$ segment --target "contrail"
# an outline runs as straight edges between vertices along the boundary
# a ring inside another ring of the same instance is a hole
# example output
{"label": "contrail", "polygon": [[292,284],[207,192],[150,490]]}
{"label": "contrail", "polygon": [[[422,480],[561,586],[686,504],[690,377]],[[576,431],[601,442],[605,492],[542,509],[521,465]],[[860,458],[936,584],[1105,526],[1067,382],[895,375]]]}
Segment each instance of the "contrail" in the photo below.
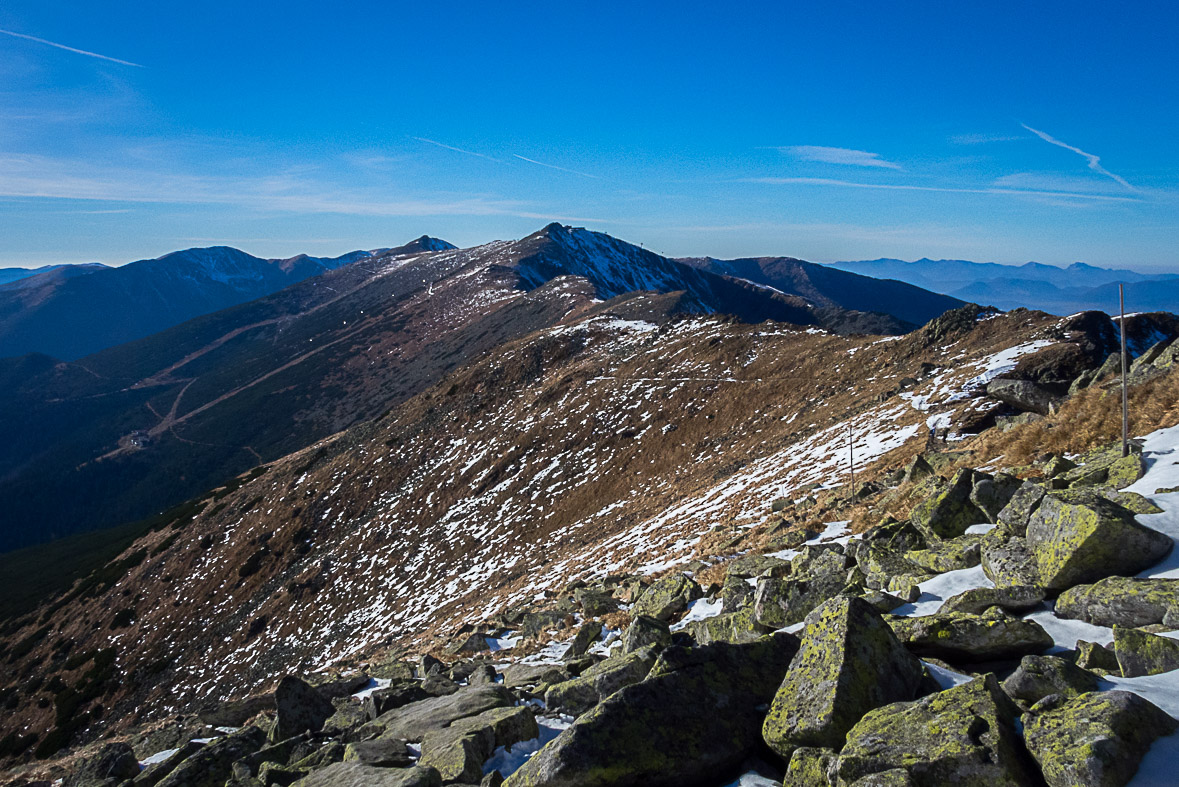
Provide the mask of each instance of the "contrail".
{"label": "contrail", "polygon": [[448,150],[482,158],[500,163],[504,163],[500,160],[484,154],[467,150],[442,143],[431,139],[413,136],[411,139],[425,143],[431,144]]}
{"label": "contrail", "polygon": [[2,29],[0,29],[0,33],[13,37],[28,40],[64,50],[70,52],[133,67],[144,68],[142,65],[128,61],[88,51],[75,48],[33,36]]}
{"label": "contrail", "polygon": [[1100,157],[1090,154],[1076,147],[1067,144],[1042,131],[1021,123],[1022,127],[1036,135],[1044,141],[1075,153],[1087,159],[1089,169],[1112,179],[1130,191],[1137,190],[1122,177],[1110,172],[1100,165]]}
{"label": "contrail", "polygon": [[589,178],[600,179],[599,176],[577,171],[554,165],[538,161],[516,154],[511,154],[517,158],[533,164],[552,169]]}

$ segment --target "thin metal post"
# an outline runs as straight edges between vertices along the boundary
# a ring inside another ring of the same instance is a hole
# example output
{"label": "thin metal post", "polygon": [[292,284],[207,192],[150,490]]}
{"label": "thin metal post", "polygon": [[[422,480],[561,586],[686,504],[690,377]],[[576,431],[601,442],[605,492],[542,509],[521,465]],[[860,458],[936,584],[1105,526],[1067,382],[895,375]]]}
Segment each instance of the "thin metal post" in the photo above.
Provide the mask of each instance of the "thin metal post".
{"label": "thin metal post", "polygon": [[855,473],[854,450],[853,428],[849,422],[848,429],[849,467],[850,476],[849,493],[849,499],[854,497],[855,491]]}
{"label": "thin metal post", "polygon": [[1128,436],[1129,428],[1128,406],[1127,363],[1127,353],[1125,319],[1124,284],[1119,283],[1120,319],[1121,369],[1122,417],[1122,456],[1128,456],[1129,452]]}

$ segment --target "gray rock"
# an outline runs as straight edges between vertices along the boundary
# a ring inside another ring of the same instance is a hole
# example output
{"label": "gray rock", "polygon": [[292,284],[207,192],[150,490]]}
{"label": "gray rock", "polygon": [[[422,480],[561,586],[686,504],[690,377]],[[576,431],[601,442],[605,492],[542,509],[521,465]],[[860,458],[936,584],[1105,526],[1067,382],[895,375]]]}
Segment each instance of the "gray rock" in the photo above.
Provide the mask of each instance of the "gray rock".
{"label": "gray rock", "polygon": [[[759,578],[755,592],[753,608],[754,620],[761,626],[775,630],[803,621],[810,612],[829,599],[849,590],[843,575],[831,573],[811,579],[777,579],[770,577]],[[858,589],[851,588],[851,594],[858,594]]]}
{"label": "gray rock", "polygon": [[649,647],[604,660],[584,671],[579,677],[551,686],[545,693],[546,708],[573,715],[583,713],[624,686],[639,682],[646,677],[655,662],[656,656],[654,648]]}
{"label": "gray rock", "polygon": [[703,591],[694,580],[681,573],[675,573],[658,580],[649,587],[635,603],[631,610],[633,616],[648,616],[666,622],[686,610],[691,602],[703,596]]}
{"label": "gray rock", "polygon": [[514,699],[504,686],[497,684],[464,688],[454,694],[420,701],[389,711],[370,724],[373,729],[381,731],[381,737],[391,737],[414,742],[421,741],[425,734],[431,731],[445,728],[458,719],[474,716],[490,709],[514,705]]}
{"label": "gray rock", "polygon": [[307,731],[317,732],[322,729],[326,720],[335,714],[335,708],[331,702],[306,682],[294,676],[288,675],[281,680],[275,692],[275,700],[277,713],[275,722],[270,731],[269,738],[271,742],[281,741]]}
{"label": "gray rock", "polygon": [[354,762],[375,767],[407,767],[413,764],[407,744],[401,740],[389,738],[368,740],[346,744],[342,762]]}
{"label": "gray rock", "polygon": [[158,783],[158,787],[221,787],[231,775],[233,763],[251,754],[264,746],[266,742],[266,733],[257,727],[251,725],[207,745],[183,761]]}
{"label": "gray rock", "polygon": [[1098,689],[1098,676],[1058,656],[1043,655],[1023,657],[1018,668],[1002,684],[1003,690],[1012,698],[1032,705],[1051,695],[1058,694],[1066,698],[1074,697]]}
{"label": "gray rock", "polygon": [[493,666],[489,664],[478,664],[470,673],[467,678],[468,684],[473,686],[493,684],[497,682],[498,674]]}
{"label": "gray rock", "polygon": [[1028,523],[1032,515],[1042,502],[1047,490],[1042,486],[1025,480],[1020,487],[1014,492],[1010,500],[997,515],[995,521],[1005,529],[1010,534],[1021,537],[1025,536]]}
{"label": "gray rock", "polygon": [[407,768],[378,768],[355,762],[339,762],[316,771],[294,783],[295,787],[441,787],[442,781],[437,771],[432,768],[415,767]]}
{"label": "gray rock", "polygon": [[511,707],[490,710],[476,716],[458,720],[445,729],[430,732],[423,739],[420,766],[436,768],[444,782],[477,782],[482,778],[484,762],[492,755],[496,747],[510,747],[518,742],[535,738],[539,735],[538,726],[530,707]]}
{"label": "gray rock", "polygon": [[800,746],[840,749],[848,731],[869,710],[893,702],[909,700],[914,697],[923,675],[922,665],[901,644],[877,611],[859,598],[837,598],[823,604],[807,617],[799,651],[793,659],[762,726],[764,741],[785,760]]}
{"label": "gray rock", "polygon": [[1024,717],[1024,733],[1028,748],[1040,765],[1045,781],[1052,787],[1119,787],[1128,783],[1136,771],[1142,758],[1157,737],[1173,733],[1179,726],[1172,718],[1148,701],[1130,692],[1110,691],[1083,694],[1054,710]]}
{"label": "gray rock", "polygon": [[953,662],[974,662],[1015,658],[1040,653],[1053,646],[1054,641],[1039,624],[1031,620],[1009,618],[1005,616],[975,615],[938,613],[933,615],[909,618],[893,618],[888,621],[899,638],[915,654],[943,659]]}
{"label": "gray rock", "polygon": [[602,624],[597,621],[588,621],[580,627],[569,648],[563,656],[567,659],[583,656],[590,647],[600,638],[603,628]]}
{"label": "gray rock", "polygon": [[998,473],[992,478],[976,472],[973,488],[969,498],[991,523],[997,523],[999,514],[1009,505],[1016,492],[1020,489],[1023,482],[1019,479],[1005,473]]}
{"label": "gray rock", "polygon": [[502,685],[508,688],[534,686],[557,683],[567,680],[572,677],[566,668],[558,665],[535,664],[522,664],[516,663],[505,668],[503,674],[504,680]]}
{"label": "gray rock", "polygon": [[1099,644],[1082,640],[1078,640],[1076,644],[1076,664],[1080,667],[1099,675],[1113,674],[1120,676],[1120,668],[1115,653],[1111,650]]}
{"label": "gray rock", "polygon": [[384,689],[378,689],[374,691],[363,700],[362,706],[367,717],[371,720],[395,708],[425,699],[432,695],[424,691],[420,683],[412,680],[404,683],[392,685]]}
{"label": "gray rock", "polygon": [[79,768],[63,782],[63,787],[112,787],[126,779],[135,777],[140,771],[139,763],[130,745],[121,742],[104,745],[95,753],[83,759]]}
{"label": "gray rock", "polygon": [[162,761],[151,764],[138,773],[131,781],[132,787],[153,787],[174,770],[182,762],[204,748],[206,744],[195,741],[190,741],[180,747],[173,754]]}
{"label": "gray rock", "polygon": [[722,600],[722,612],[727,613],[736,612],[752,603],[754,587],[743,577],[731,573],[726,576],[721,592]]}
{"label": "gray rock", "polygon": [[690,627],[691,634],[698,643],[703,645],[715,642],[726,642],[735,644],[755,641],[771,630],[755,621],[754,607],[750,606],[735,612],[727,613],[693,622]]}
{"label": "gray rock", "polygon": [[623,653],[630,653],[648,647],[662,648],[671,643],[671,632],[667,623],[648,616],[635,616],[623,637]]}
{"label": "gray rock", "polygon": [[1096,625],[1110,627],[1117,625],[1128,627],[1140,627],[1163,622],[1169,613],[1179,613],[1179,579],[1109,577],[1090,585],[1077,585],[1059,595],[1054,612],[1061,617],[1081,620]]}
{"label": "gray rock", "polygon": [[746,645],[717,644],[696,648],[671,647],[662,654],[647,680],[624,688],[581,717],[504,782],[509,787],[588,787],[608,784],[671,787],[696,784],[736,767],[759,747],[762,714],[757,708],[771,699],[778,676],[783,675],[798,646],[797,638],[777,633]]}
{"label": "gray rock", "polygon": [[944,602],[938,612],[945,613],[981,614],[990,608],[996,606],[1011,612],[1022,612],[1035,608],[1044,600],[1045,594],[1042,588],[1032,585],[1014,585],[1002,587],[969,589],[952,597]]}
{"label": "gray rock", "polygon": [[963,535],[969,526],[988,522],[986,516],[970,499],[973,488],[974,472],[968,468],[957,471],[947,486],[933,493],[914,508],[911,515],[911,521],[928,539],[951,538]]}
{"label": "gray rock", "polygon": [[1034,555],[1042,585],[1051,590],[1063,590],[1075,585],[1093,582],[1112,575],[1132,575],[1155,564],[1170,552],[1174,543],[1168,536],[1138,524],[1131,512],[1097,495],[1080,502],[1067,502],[1049,493],[1030,519],[1027,530],[1027,545]]}
{"label": "gray rock", "polygon": [[1040,582],[1039,571],[1033,554],[1024,538],[1013,537],[1005,541],[995,537],[993,533],[984,538],[981,551],[981,565],[986,576],[998,587],[1025,586],[1038,586]]}
{"label": "gray rock", "polygon": [[1113,630],[1114,636],[1114,650],[1121,675],[1128,678],[1165,673],[1179,668],[1179,641],[1131,628],[1115,626]]}
{"label": "gray rock", "polygon": [[991,381],[986,385],[986,393],[990,397],[1025,412],[1032,412],[1041,415],[1050,415],[1063,401],[1063,397],[1052,390],[1034,382],[999,378]]}

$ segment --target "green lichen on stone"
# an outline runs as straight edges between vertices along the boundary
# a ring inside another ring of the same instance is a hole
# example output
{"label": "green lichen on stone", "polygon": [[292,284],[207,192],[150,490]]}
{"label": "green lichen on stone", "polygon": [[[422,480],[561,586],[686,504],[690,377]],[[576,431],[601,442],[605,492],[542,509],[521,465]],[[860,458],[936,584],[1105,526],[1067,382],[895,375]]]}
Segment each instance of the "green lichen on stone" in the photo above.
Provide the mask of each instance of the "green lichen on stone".
{"label": "green lichen on stone", "polygon": [[904,556],[906,560],[914,565],[934,574],[974,567],[979,565],[981,557],[981,535],[964,535],[946,541],[931,543],[928,548],[906,552]]}
{"label": "green lichen on stone", "polygon": [[1163,622],[1169,614],[1179,614],[1179,579],[1163,578],[1108,577],[1090,585],[1078,585],[1060,594],[1054,612],[1060,617],[1082,620],[1095,625],[1110,627],[1117,625],[1128,627],[1140,627]]}
{"label": "green lichen on stone", "polygon": [[969,662],[1014,658],[1041,653],[1055,643],[1049,634],[1035,621],[997,616],[950,613],[939,613],[927,616],[890,618],[889,623],[899,638],[914,654],[956,661]]}
{"label": "green lichen on stone", "polygon": [[963,469],[956,472],[950,482],[945,488],[934,493],[917,505],[911,513],[911,520],[927,537],[938,538],[952,538],[963,535],[970,525],[986,523],[987,519],[983,512],[969,499],[973,486],[973,470]]}
{"label": "green lichen on stone", "polygon": [[1062,695],[1069,698],[1098,689],[1098,676],[1056,655],[1024,656],[1017,670],[1004,680],[1002,687],[1009,696],[1030,705],[1050,695]]}
{"label": "green lichen on stone", "polygon": [[757,623],[752,605],[738,611],[724,614],[691,623],[690,631],[697,642],[703,645],[715,642],[726,642],[735,644],[745,642],[751,642],[768,633],[769,629]]}
{"label": "green lichen on stone", "polygon": [[653,583],[634,604],[631,611],[632,616],[645,615],[664,621],[671,620],[674,616],[685,611],[691,602],[703,596],[703,591],[695,581],[679,572],[660,579]]}
{"label": "green lichen on stone", "polygon": [[1115,626],[1113,630],[1114,636],[1114,651],[1121,674],[1125,677],[1137,677],[1165,673],[1179,668],[1179,641],[1169,638],[1131,628]]}
{"label": "green lichen on stone", "polygon": [[655,651],[653,647],[649,647],[604,660],[584,671],[579,677],[553,685],[545,693],[546,707],[576,716],[588,710],[600,701],[623,687],[642,680],[647,675],[655,661]]}

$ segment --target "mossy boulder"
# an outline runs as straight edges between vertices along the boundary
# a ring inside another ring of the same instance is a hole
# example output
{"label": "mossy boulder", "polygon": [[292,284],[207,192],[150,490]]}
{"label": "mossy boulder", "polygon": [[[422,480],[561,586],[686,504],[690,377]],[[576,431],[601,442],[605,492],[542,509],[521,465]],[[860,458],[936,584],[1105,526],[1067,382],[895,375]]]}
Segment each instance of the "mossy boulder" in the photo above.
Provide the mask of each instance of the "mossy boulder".
{"label": "mossy boulder", "polygon": [[981,560],[981,536],[968,534],[944,541],[932,543],[925,549],[909,551],[904,556],[905,560],[917,567],[936,574],[978,566]]}
{"label": "mossy boulder", "polygon": [[1028,748],[1040,766],[1045,780],[1052,787],[1119,787],[1128,783],[1138,769],[1140,761],[1156,738],[1173,733],[1179,726],[1176,721],[1146,699],[1126,691],[1109,691],[1084,694],[1053,710],[1024,718],[1024,732]]}
{"label": "mossy boulder", "polygon": [[830,749],[807,747],[801,747],[794,750],[788,764],[784,785],[828,785],[828,772],[838,757],[836,752]]}
{"label": "mossy boulder", "polygon": [[438,772],[432,768],[418,766],[407,768],[379,768],[355,762],[339,762],[315,771],[294,783],[294,787],[441,787],[442,780]]}
{"label": "mossy boulder", "polygon": [[459,719],[474,716],[494,708],[514,706],[515,699],[502,684],[465,687],[453,694],[419,701],[387,712],[365,726],[368,732],[378,732],[381,737],[390,737],[413,742],[421,741],[426,734],[432,731],[446,728]]}
{"label": "mossy boulder", "polygon": [[1064,590],[1075,585],[1093,582],[1112,575],[1132,575],[1155,564],[1170,552],[1174,544],[1170,537],[1137,523],[1132,512],[1098,495],[1071,502],[1049,494],[1028,522],[1027,543],[1035,558],[1041,583],[1050,590]]}
{"label": "mossy boulder", "polygon": [[1014,493],[1008,502],[996,516],[995,522],[1012,535],[1024,537],[1031,516],[1039,506],[1047,491],[1043,486],[1025,480]]}
{"label": "mossy boulder", "polygon": [[407,744],[400,740],[387,738],[367,741],[359,741],[346,744],[342,762],[355,762],[376,767],[409,767],[413,762]]}
{"label": "mossy boulder", "polygon": [[801,645],[775,696],[762,728],[764,741],[777,753],[787,760],[799,746],[841,748],[848,730],[869,710],[889,703],[913,699],[924,673],[920,662],[908,652],[874,608],[860,598],[837,598],[824,603],[809,615],[801,635]]}
{"label": "mossy boulder", "polygon": [[546,664],[530,664],[516,663],[504,668],[502,685],[508,688],[515,688],[557,683],[567,680],[572,676],[566,668],[558,665]]}
{"label": "mossy boulder", "polygon": [[843,576],[855,562],[846,554],[842,545],[833,543],[806,546],[791,560],[789,576],[793,578],[816,578],[832,574]]}
{"label": "mossy boulder", "polygon": [[753,606],[748,606],[738,611],[727,613],[693,622],[690,627],[690,632],[699,644],[703,645],[715,642],[741,643],[754,641],[770,631],[755,620]]}
{"label": "mossy boulder", "polygon": [[998,587],[1025,586],[1037,586],[1041,584],[1039,572],[1034,555],[1024,538],[1014,537],[1003,539],[1001,533],[993,531],[984,537],[981,549],[981,566],[985,575]]}
{"label": "mossy boulder", "polygon": [[912,523],[929,538],[952,538],[963,535],[969,526],[987,522],[987,516],[969,499],[973,488],[974,471],[967,469],[957,471],[947,486],[929,496],[915,507],[911,514]]}
{"label": "mossy boulder", "polygon": [[335,709],[331,702],[308,683],[294,676],[288,675],[280,681],[275,691],[276,719],[269,733],[269,740],[274,743],[308,731],[317,732],[322,729],[327,719],[334,715]]}
{"label": "mossy boulder", "polygon": [[1096,625],[1110,627],[1117,625],[1128,627],[1140,627],[1163,622],[1169,614],[1179,615],[1179,579],[1156,578],[1109,577],[1089,585],[1078,585],[1060,594],[1056,602],[1055,613],[1061,617],[1081,620]]}
{"label": "mossy boulder", "polygon": [[1019,479],[1006,473],[999,473],[992,477],[985,474],[976,472],[969,500],[983,513],[989,523],[997,523],[999,514],[1008,505],[1023,482]]}
{"label": "mossy boulder", "polygon": [[266,744],[266,733],[256,726],[250,725],[236,732],[214,741],[184,760],[158,783],[156,787],[221,787],[232,774],[233,763],[261,749]]}
{"label": "mossy boulder", "polygon": [[1075,650],[1076,665],[1099,675],[1106,675],[1111,674],[1120,676],[1121,672],[1115,653],[1110,649],[1100,644],[1078,639]]}
{"label": "mossy boulder", "polygon": [[852,729],[833,769],[840,786],[855,784],[859,780],[899,769],[907,772],[913,784],[931,787],[938,785],[970,785],[978,787],[1023,787],[1038,783],[1038,775],[1020,740],[1016,727],[1018,709],[1002,691],[993,674],[987,675],[913,702],[889,705],[869,712]]}
{"label": "mossy boulder", "polygon": [[671,643],[671,635],[670,628],[666,622],[645,616],[637,616],[632,620],[623,637],[623,653],[631,653],[645,648],[652,647],[658,650]]}
{"label": "mossy boulder", "polygon": [[1165,673],[1179,668],[1179,641],[1136,629],[1115,626],[1113,630],[1114,634],[1114,651],[1122,677],[1137,677]]}
{"label": "mossy boulder", "polygon": [[517,743],[538,737],[539,731],[531,708],[524,706],[493,709],[477,715],[458,720],[446,728],[428,733],[422,740],[420,766],[436,768],[444,782],[478,782],[483,776],[483,765],[497,747],[510,747]]}
{"label": "mossy boulder", "polygon": [[664,652],[646,680],[623,688],[584,714],[506,780],[507,787],[638,785],[673,787],[699,783],[736,767],[759,748],[763,705],[769,702],[799,645],[796,637],[778,633],[741,646],[719,643],[697,648],[671,647]]}
{"label": "mossy boulder", "polygon": [[545,694],[546,708],[572,715],[578,715],[590,709],[600,701],[623,687],[644,680],[656,660],[656,651],[652,646],[607,659],[587,669],[578,677],[549,687]]}
{"label": "mossy boulder", "polygon": [[1035,608],[1045,599],[1044,589],[1034,585],[1012,585],[1003,587],[979,588],[968,589],[946,600],[938,611],[942,613],[980,614],[992,607],[998,607],[1009,612],[1022,612]]}
{"label": "mossy boulder", "polygon": [[604,627],[601,622],[592,620],[582,624],[569,647],[564,655],[565,659],[582,657],[601,636]]}
{"label": "mossy boulder", "polygon": [[665,622],[686,610],[691,602],[703,596],[703,591],[694,580],[681,573],[676,573],[657,580],[637,600],[631,610],[633,616],[649,616]]}
{"label": "mossy boulder", "polygon": [[757,576],[770,569],[781,569],[789,566],[790,561],[767,555],[758,554],[740,557],[732,560],[725,564],[726,576],[739,579],[745,579]]}
{"label": "mossy boulder", "polygon": [[830,573],[808,579],[776,579],[772,577],[759,577],[754,597],[753,609],[755,621],[762,626],[772,630],[780,629],[803,621],[810,612],[829,599],[842,594],[858,595],[859,589],[847,585],[844,574]]}
{"label": "mossy boulder", "polygon": [[721,589],[722,611],[726,613],[735,612],[751,604],[754,592],[754,585],[749,582],[747,578],[737,575],[727,574]]}
{"label": "mossy boulder", "polygon": [[1002,688],[1012,698],[1031,705],[1048,696],[1056,694],[1071,698],[1098,689],[1098,676],[1061,657],[1049,655],[1023,657],[1018,668],[1002,682]]}
{"label": "mossy boulder", "polygon": [[1030,620],[1011,618],[1004,615],[972,615],[956,613],[939,613],[932,615],[909,618],[891,618],[889,622],[897,636],[914,654],[933,657],[953,662],[974,662],[1016,658],[1040,653],[1053,646],[1054,641],[1038,623]]}
{"label": "mossy boulder", "polygon": [[62,782],[63,787],[106,787],[134,777],[140,773],[140,766],[131,746],[126,743],[120,742],[105,744],[95,753],[84,758],[76,771]]}

